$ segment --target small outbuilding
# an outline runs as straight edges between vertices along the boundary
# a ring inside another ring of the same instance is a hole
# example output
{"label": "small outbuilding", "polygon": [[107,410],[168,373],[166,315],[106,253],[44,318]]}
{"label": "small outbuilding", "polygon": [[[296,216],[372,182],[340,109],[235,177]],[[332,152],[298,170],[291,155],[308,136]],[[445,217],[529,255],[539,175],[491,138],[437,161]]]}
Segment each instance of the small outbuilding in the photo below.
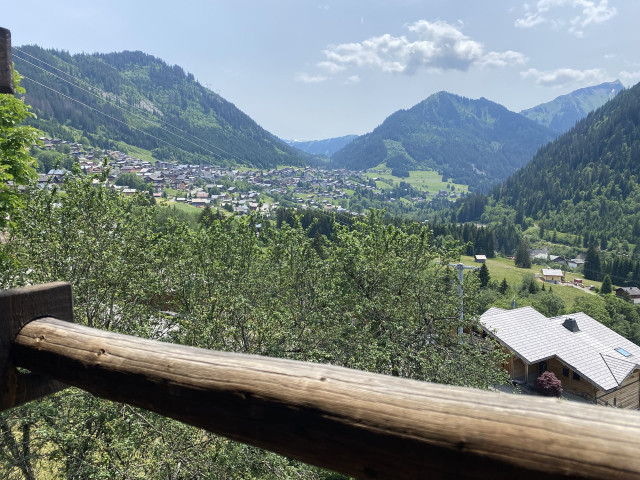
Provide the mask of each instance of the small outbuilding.
{"label": "small outbuilding", "polygon": [[487,258],[486,255],[475,255],[475,262],[478,263],[486,263]]}

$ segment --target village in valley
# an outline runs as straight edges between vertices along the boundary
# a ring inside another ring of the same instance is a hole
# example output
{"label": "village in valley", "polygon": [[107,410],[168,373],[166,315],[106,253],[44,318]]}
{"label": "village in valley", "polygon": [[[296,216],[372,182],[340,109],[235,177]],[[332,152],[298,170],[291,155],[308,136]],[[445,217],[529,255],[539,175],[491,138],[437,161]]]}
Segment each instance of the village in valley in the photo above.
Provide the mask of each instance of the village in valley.
{"label": "village in valley", "polygon": [[[316,167],[295,167],[289,166],[266,170],[230,168],[207,164],[183,164],[167,161],[146,161],[116,150],[97,151],[84,149],[83,145],[54,138],[40,137],[44,150],[54,150],[64,146],[74,158],[83,173],[90,175],[102,174],[106,157],[108,170],[107,185],[129,196],[141,191],[147,192],[155,198],[168,204],[177,203],[198,207],[220,208],[240,215],[259,210],[263,215],[280,206],[302,209],[310,208],[355,215],[364,213],[361,208],[357,211],[346,208],[348,196],[357,191],[362,191],[376,199],[390,204],[400,200],[394,197],[389,184],[366,172],[360,172],[343,169],[330,170]],[[409,203],[426,202],[435,198],[439,200],[454,200],[461,195],[442,188],[435,192],[413,189],[410,196],[401,200]],[[41,188],[62,183],[68,171],[60,166],[39,174],[38,184]],[[134,174],[144,180],[146,189],[132,188],[117,181],[122,174]]]}

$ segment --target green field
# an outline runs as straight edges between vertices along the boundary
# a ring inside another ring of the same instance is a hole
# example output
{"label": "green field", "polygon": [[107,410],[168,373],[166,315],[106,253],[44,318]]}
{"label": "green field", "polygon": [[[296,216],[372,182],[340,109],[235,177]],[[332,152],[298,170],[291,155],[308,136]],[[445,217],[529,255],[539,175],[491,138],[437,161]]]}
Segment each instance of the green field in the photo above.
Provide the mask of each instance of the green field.
{"label": "green field", "polygon": [[[385,164],[381,164],[374,168],[375,172],[367,172],[365,175],[370,178],[378,178],[392,181],[394,184],[403,181],[422,191],[427,191],[431,193],[436,193],[440,190],[446,190],[450,192],[450,187],[452,184],[455,188],[455,193],[464,193],[468,192],[468,186],[449,182],[435,171],[431,170],[422,170],[410,171],[410,178],[402,178],[391,175],[391,169],[387,168]],[[389,184],[381,181],[376,181],[378,188],[387,189],[392,187]]]}
{"label": "green field", "polygon": [[[492,281],[501,282],[504,277],[512,288],[521,284],[523,277],[527,274],[540,274],[543,266],[533,264],[532,268],[523,268],[515,267],[514,261],[506,258],[490,258],[486,262]],[[568,309],[573,305],[576,298],[592,295],[587,289],[576,288],[571,286],[555,285],[545,284],[547,289],[552,286],[554,294],[563,299]],[[461,261],[467,265],[480,265],[474,263],[474,258],[469,256],[462,256]],[[580,275],[572,273],[566,273],[565,279],[572,282],[574,278],[582,278]],[[594,285],[600,289],[601,282],[586,280],[585,285]]]}

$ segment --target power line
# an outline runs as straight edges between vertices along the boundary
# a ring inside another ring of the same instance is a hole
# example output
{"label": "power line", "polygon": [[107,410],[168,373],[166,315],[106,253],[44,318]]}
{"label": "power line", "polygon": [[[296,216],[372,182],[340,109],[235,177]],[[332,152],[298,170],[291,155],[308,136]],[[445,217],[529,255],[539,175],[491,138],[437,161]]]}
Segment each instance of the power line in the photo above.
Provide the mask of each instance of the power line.
{"label": "power line", "polygon": [[[155,124],[152,120],[145,118],[137,113],[130,112],[119,105],[95,93],[81,87],[53,73],[48,71],[43,68],[14,54],[14,58],[17,58],[26,63],[40,69],[46,73],[55,77],[62,81],[67,83],[89,94],[106,101],[111,105],[148,123]],[[192,144],[193,145],[206,151],[209,151],[202,146],[194,143],[189,140],[182,137],[171,131],[160,126],[159,128],[179,138]],[[137,108],[127,103],[123,101],[127,105],[133,108]],[[103,91],[104,95],[109,95]]]}
{"label": "power line", "polygon": [[[74,98],[64,94],[50,87],[28,77],[24,75],[20,75],[25,79],[30,81],[42,87],[52,91],[68,99],[81,105],[105,116],[114,121],[122,124],[132,129],[149,136],[154,139],[165,144],[189,154],[191,153],[173,144],[150,133],[133,126],[102,111],[84,103]],[[209,152],[213,155],[218,155],[222,160],[222,156],[213,152]]]}
{"label": "power line", "polygon": [[[99,95],[91,91],[81,87],[23,58],[18,55],[13,55],[18,59],[35,67],[89,94],[101,99],[114,106],[149,123],[154,122],[137,114],[129,111],[117,104],[109,100],[109,96],[116,94],[111,94],[60,69],[16,47],[12,47],[17,51],[32,58],[65,75],[84,85],[101,92],[104,96]],[[219,147],[159,118],[154,117],[155,120],[197,140],[205,144],[242,163],[245,161],[231,153]],[[221,155],[211,151],[201,145],[199,145],[159,125],[160,129],[212,154],[223,158]],[[135,105],[130,104],[119,97],[117,97],[120,102],[132,108],[148,114],[149,112]],[[104,65],[115,68],[103,62]]]}

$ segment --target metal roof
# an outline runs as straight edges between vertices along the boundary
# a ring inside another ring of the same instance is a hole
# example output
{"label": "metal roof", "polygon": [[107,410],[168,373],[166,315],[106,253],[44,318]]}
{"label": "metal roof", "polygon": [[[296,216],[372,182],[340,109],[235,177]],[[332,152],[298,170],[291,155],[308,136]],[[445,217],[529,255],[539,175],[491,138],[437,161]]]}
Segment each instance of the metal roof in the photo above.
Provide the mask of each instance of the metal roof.
{"label": "metal roof", "polygon": [[[640,347],[631,342],[582,312],[551,318],[546,317],[531,307],[525,307],[513,310],[491,308],[480,317],[480,321],[486,330],[502,344],[528,364],[533,364],[556,356],[561,362],[604,391],[616,388],[635,370],[640,368]],[[579,330],[574,332],[562,325],[568,317],[576,320]],[[624,348],[630,355],[626,357],[615,348]]]}
{"label": "metal roof", "polygon": [[563,277],[564,275],[563,271],[559,269],[542,269],[542,275],[545,276],[558,276]]}

